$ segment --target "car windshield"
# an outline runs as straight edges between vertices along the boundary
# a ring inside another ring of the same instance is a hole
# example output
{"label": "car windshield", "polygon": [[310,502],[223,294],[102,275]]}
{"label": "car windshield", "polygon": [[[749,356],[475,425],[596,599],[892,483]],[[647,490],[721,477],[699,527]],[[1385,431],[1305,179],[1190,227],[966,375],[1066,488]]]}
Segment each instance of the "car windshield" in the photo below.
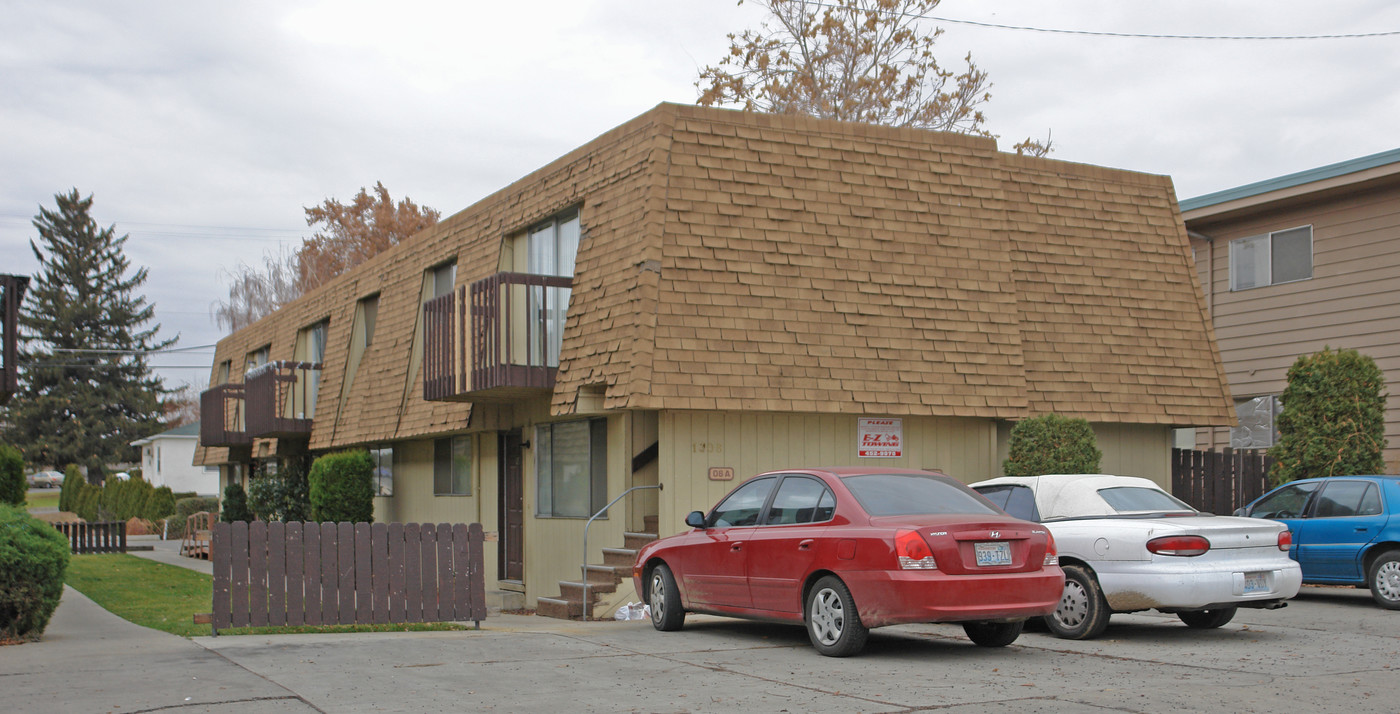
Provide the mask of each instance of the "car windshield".
{"label": "car windshield", "polygon": [[869,474],[843,477],[844,483],[867,513],[872,516],[891,516],[925,514],[973,514],[1000,515],[995,510],[961,485],[945,477],[913,474]]}
{"label": "car windshield", "polygon": [[1096,492],[1117,512],[1134,512],[1195,511],[1190,506],[1162,491],[1143,487],[1116,487],[1100,489]]}

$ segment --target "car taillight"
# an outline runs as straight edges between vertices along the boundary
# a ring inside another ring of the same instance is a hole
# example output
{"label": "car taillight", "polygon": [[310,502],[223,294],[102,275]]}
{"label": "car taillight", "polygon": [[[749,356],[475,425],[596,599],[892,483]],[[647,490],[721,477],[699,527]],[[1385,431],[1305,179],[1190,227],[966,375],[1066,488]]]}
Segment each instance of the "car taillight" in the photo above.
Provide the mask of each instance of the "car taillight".
{"label": "car taillight", "polygon": [[1058,565],[1057,548],[1053,536],[1046,532],[1047,544],[1043,565],[1046,566]]}
{"label": "car taillight", "polygon": [[1278,534],[1277,543],[1278,549],[1285,552],[1289,551],[1292,543],[1292,538],[1290,530],[1285,529]]}
{"label": "car taillight", "polygon": [[1207,552],[1211,545],[1205,537],[1194,535],[1185,535],[1183,536],[1165,536],[1152,539],[1147,542],[1147,549],[1154,554],[1173,556],[1198,556]]}
{"label": "car taillight", "polygon": [[913,530],[901,530],[896,533],[895,542],[895,550],[900,568],[905,569],[928,570],[937,569],[936,562],[928,544],[918,532]]}

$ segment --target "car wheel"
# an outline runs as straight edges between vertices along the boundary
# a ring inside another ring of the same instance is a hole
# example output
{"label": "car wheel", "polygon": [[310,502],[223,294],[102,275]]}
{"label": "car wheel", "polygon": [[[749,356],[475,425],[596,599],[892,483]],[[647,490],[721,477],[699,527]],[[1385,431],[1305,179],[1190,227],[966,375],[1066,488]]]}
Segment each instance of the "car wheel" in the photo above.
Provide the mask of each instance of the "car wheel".
{"label": "car wheel", "polygon": [[1373,562],[1368,570],[1368,584],[1375,602],[1385,609],[1400,609],[1400,551],[1391,551],[1381,555]]}
{"label": "car wheel", "polygon": [[1221,627],[1231,621],[1237,612],[1237,608],[1230,607],[1218,609],[1181,612],[1177,613],[1179,618],[1190,628],[1197,629],[1213,629]]}
{"label": "car wheel", "polygon": [[809,592],[805,608],[807,628],[811,642],[817,651],[826,656],[843,657],[857,654],[864,647],[869,631],[861,622],[855,604],[847,586],[837,577],[827,576],[817,581]]}
{"label": "car wheel", "polygon": [[1100,587],[1091,571],[1084,566],[1063,566],[1065,584],[1061,599],[1053,613],[1044,617],[1044,622],[1051,633],[1060,638],[1080,640],[1099,637],[1107,626],[1111,613]]}
{"label": "car wheel", "polygon": [[655,629],[661,631],[675,631],[681,629],[684,621],[685,614],[674,577],[667,565],[663,563],[658,565],[652,570],[650,582],[649,604],[652,622]]}
{"label": "car wheel", "polygon": [[969,639],[977,645],[983,647],[1002,647],[1010,644],[1018,638],[1026,621],[1018,621],[1009,623],[991,622],[965,622],[963,627]]}

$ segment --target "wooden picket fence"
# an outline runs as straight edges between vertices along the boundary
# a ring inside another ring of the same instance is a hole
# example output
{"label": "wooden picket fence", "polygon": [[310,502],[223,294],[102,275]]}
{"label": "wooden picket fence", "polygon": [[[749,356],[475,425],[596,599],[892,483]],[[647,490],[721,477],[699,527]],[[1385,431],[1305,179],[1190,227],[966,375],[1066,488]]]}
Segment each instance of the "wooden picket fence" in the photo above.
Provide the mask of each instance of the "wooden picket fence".
{"label": "wooden picket fence", "polygon": [[484,534],[480,524],[326,523],[215,523],[212,538],[213,589],[213,630],[243,627],[469,621],[479,624],[486,616],[483,559]]}
{"label": "wooden picket fence", "polygon": [[73,554],[127,553],[126,523],[122,521],[111,521],[109,522],[62,522],[52,524],[69,539]]}
{"label": "wooden picket fence", "polygon": [[1172,449],[1172,494],[1199,510],[1228,516],[1236,509],[1248,504],[1268,490],[1268,473],[1274,461],[1262,450],[1235,450],[1227,448],[1219,451]]}

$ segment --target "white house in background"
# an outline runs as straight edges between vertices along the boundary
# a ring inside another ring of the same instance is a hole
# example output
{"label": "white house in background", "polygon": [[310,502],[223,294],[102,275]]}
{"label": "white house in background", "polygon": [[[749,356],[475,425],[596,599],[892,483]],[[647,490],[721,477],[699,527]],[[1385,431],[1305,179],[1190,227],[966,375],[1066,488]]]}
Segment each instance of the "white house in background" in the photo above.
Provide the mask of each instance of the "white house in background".
{"label": "white house in background", "polygon": [[203,495],[217,495],[219,491],[219,472],[217,467],[207,467],[193,464],[194,451],[198,440],[200,424],[195,422],[131,442],[131,445],[141,447],[141,465],[143,478],[156,487],[167,486],[174,492],[193,492]]}

